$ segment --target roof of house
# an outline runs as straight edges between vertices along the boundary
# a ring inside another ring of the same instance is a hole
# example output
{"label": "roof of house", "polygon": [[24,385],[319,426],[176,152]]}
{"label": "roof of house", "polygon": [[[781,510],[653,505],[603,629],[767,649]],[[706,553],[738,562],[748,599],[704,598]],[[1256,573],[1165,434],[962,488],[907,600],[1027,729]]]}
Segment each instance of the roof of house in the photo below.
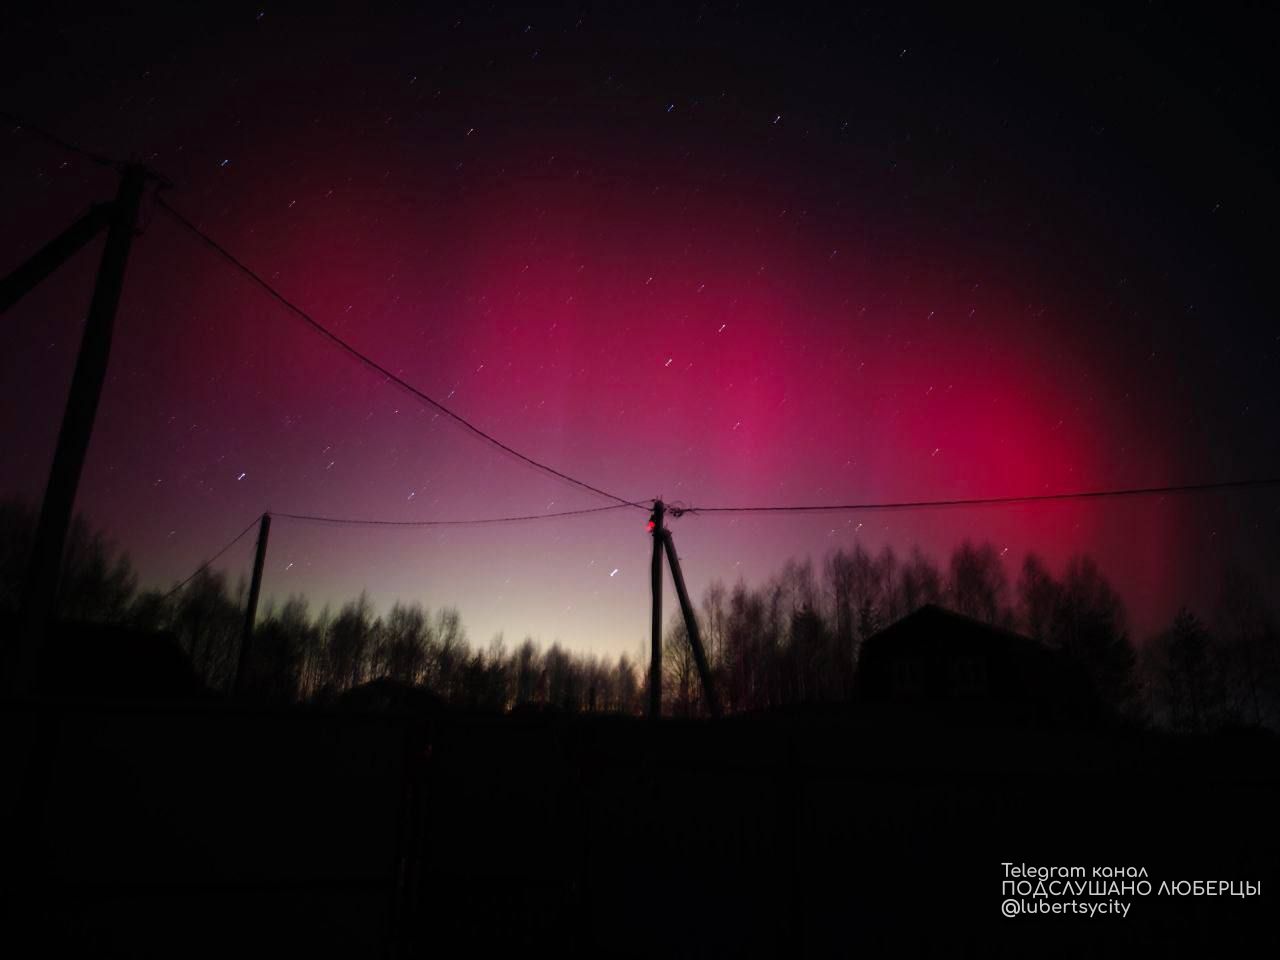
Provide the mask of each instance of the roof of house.
{"label": "roof of house", "polygon": [[[961,696],[994,704],[1020,701],[1083,704],[1090,700],[1089,682],[1077,665],[1033,639],[929,603],[866,639],[860,652],[855,683],[856,696],[865,701],[903,698],[939,701]],[[898,665],[906,663],[912,672],[905,682]]]}
{"label": "roof of house", "polygon": [[936,604],[926,604],[869,637],[863,644],[863,656],[871,649],[890,644],[907,644],[918,651],[921,644],[940,648],[944,645],[953,649],[979,644],[984,648],[1042,650],[1037,642],[1021,634],[953,611]]}

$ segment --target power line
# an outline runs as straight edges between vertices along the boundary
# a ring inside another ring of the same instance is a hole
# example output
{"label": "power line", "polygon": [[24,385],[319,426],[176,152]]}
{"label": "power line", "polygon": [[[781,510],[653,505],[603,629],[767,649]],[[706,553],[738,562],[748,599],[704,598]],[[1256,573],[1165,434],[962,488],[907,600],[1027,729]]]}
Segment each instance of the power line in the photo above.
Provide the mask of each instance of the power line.
{"label": "power line", "polygon": [[[617,503],[612,506],[546,514],[445,521],[392,521],[291,514],[275,514],[284,518],[333,524],[399,526],[477,525],[535,520],[593,513],[625,507],[646,508],[651,501],[630,501],[571,476],[515,450],[395,374],[328,329],[172,207],[158,192],[154,197],[158,205],[183,226],[313,328],[362,363],[497,448],[527,464]],[[756,513],[864,511],[986,506],[1215,491],[1280,485],[1280,478],[1258,479],[1019,496],[820,505],[782,505],[726,507],[669,507],[670,514],[677,518],[689,513]],[[0,111],[0,119],[33,133],[61,149],[86,157],[96,164],[120,171],[124,163],[84,148],[7,111]],[[253,523],[171,592],[176,593],[250,530]],[[169,180],[149,169],[148,176],[168,186]]]}
{"label": "power line", "polygon": [[157,195],[155,202],[181,225],[191,232],[319,333],[367,366],[464,427],[493,446],[529,465],[598,495],[616,501],[619,505],[636,506],[638,502],[625,499],[567,474],[516,450],[475,425],[440,402],[424,393],[341,338],[279,292],[269,283],[171,206],[162,196]]}
{"label": "power line", "polygon": [[718,513],[739,513],[830,512],[892,510],[982,506],[1172,494],[1239,489],[1280,485],[1280,477],[1190,484],[1114,489],[1020,496],[841,504],[721,507],[678,507],[670,509],[670,513],[677,517],[687,514]]}
{"label": "power line", "polygon": [[260,514],[243,530],[211,557],[200,565],[194,572],[163,596],[162,600],[166,601],[179,592],[200,574],[219,559],[248,533],[260,522],[262,515]]}
{"label": "power line", "polygon": [[570,510],[543,514],[539,514],[470,519],[447,520],[407,521],[337,517],[273,512],[271,517],[338,525],[358,525],[419,527],[483,525],[542,520],[599,513],[616,510],[631,506],[647,508],[650,502],[635,501],[599,507]]}
{"label": "power line", "polygon": [[[360,361],[429,405],[443,413],[486,441],[526,463],[594,493],[616,501],[618,506],[644,507],[645,502],[626,500],[555,469],[518,451],[479,428],[435,399],[430,397],[375,361],[335,334],[277,291],[265,280],[171,206],[157,193],[154,200],[180,224],[193,233],[312,327]],[[120,170],[125,164],[76,145],[43,128],[6,111],[0,111],[0,118],[21,129],[26,129],[60,148],[83,156],[105,167]],[[487,523],[538,518],[538,516],[459,521],[442,521],[438,523]],[[168,187],[169,180],[149,169],[147,175]],[[553,515],[570,515],[574,512]]]}
{"label": "power line", "polygon": [[141,163],[123,161],[92,151],[65,139],[45,128],[7,111],[0,111],[0,119],[10,123],[17,129],[29,132],[62,150],[84,157],[96,165],[122,173],[131,166],[141,169],[145,178],[167,187],[173,184],[163,173]]}
{"label": "power line", "polygon": [[119,171],[126,165],[121,162],[86,149],[64,139],[44,128],[6,111],[0,111],[0,118],[16,127],[30,132],[63,150],[83,156],[98,165]]}
{"label": "power line", "polygon": [[[361,525],[419,527],[484,525],[543,520],[593,514],[617,510],[626,507],[647,507],[652,501],[635,501],[606,506],[562,511],[553,513],[453,520],[403,521],[325,516],[319,515],[284,513],[271,513],[272,518],[279,518],[336,525]],[[201,573],[212,565],[254,528],[262,519],[261,513],[236,536],[202,564],[190,575],[163,596],[162,600],[167,600],[178,593]]]}

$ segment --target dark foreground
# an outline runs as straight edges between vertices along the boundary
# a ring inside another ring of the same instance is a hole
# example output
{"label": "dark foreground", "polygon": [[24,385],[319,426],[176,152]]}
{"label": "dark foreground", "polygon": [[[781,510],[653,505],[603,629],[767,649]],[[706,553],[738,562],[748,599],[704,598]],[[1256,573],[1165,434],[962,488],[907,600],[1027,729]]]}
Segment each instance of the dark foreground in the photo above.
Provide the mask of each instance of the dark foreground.
{"label": "dark foreground", "polygon": [[[221,705],[80,704],[11,704],[4,708],[4,938],[41,946],[20,955],[219,956],[472,956],[499,953],[573,956],[882,955],[1066,956],[1191,951],[1213,956],[1276,955],[1280,852],[1280,744],[1269,735],[1244,733],[1196,740],[1151,734],[1010,729],[1002,723],[868,710],[741,717],[718,724],[605,717],[396,716],[335,710],[258,710]],[[1129,915],[1003,917],[1005,864],[1082,867],[1094,883],[1093,867],[1142,867],[1153,887],[1150,896],[1056,896],[1045,901],[1130,902]],[[1158,895],[1161,881],[1261,881],[1259,896]]]}

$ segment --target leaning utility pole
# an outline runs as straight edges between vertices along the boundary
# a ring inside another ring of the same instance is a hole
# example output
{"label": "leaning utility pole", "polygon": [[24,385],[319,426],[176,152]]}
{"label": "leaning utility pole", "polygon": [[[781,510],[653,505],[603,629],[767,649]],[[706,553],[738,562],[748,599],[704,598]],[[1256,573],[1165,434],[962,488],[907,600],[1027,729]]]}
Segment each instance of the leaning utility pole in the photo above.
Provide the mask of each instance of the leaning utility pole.
{"label": "leaning utility pole", "polygon": [[264,512],[261,518],[251,583],[246,610],[235,680],[235,691],[237,695],[244,694],[252,648],[253,635],[265,561],[271,519],[270,514]]}
{"label": "leaning utility pole", "polygon": [[95,419],[109,356],[115,315],[123,287],[125,269],[135,231],[138,208],[148,173],[144,167],[132,164],[124,167],[117,195],[107,211],[97,207],[0,283],[4,310],[85,244],[101,225],[108,227],[106,240],[42,506],[25,582],[23,615],[15,649],[8,650],[10,671],[5,683],[11,695],[22,695],[35,689],[42,643],[54,616],[65,541],[72,516],[78,486]]}
{"label": "leaning utility pole", "polygon": [[670,530],[662,529],[663,539],[676,590],[699,675],[705,700],[709,711],[715,717],[720,717],[720,706],[715,692],[709,664],[704,649],[694,611],[687,592],[682,572]]}
{"label": "leaning utility pole", "polygon": [[652,618],[652,649],[650,675],[650,717],[660,717],[661,697],[661,558],[664,548],[670,566],[688,637],[698,670],[704,698],[709,712],[715,717],[720,717],[720,707],[708,661],[706,657],[694,611],[688,595],[682,571],[670,531],[662,525],[666,507],[661,500],[657,500],[648,526],[654,538],[651,580],[653,601]]}

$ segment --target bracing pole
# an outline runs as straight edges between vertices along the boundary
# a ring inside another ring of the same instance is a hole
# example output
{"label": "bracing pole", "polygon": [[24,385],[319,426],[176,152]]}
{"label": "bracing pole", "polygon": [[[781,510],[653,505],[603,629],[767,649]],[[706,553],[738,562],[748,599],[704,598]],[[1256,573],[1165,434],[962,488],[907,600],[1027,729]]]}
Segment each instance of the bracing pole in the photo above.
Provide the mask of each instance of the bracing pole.
{"label": "bracing pole", "polygon": [[116,207],[110,203],[94,204],[87,213],[0,281],[0,313],[4,313],[97,235],[99,231],[108,225]]}
{"label": "bracing pole", "polygon": [[712,675],[702,642],[695,614],[689,598],[679,561],[670,531],[665,529],[661,531],[678,598],[687,629],[688,639],[693,651],[707,708],[711,715],[718,718],[720,714],[719,702],[715,692]]}

